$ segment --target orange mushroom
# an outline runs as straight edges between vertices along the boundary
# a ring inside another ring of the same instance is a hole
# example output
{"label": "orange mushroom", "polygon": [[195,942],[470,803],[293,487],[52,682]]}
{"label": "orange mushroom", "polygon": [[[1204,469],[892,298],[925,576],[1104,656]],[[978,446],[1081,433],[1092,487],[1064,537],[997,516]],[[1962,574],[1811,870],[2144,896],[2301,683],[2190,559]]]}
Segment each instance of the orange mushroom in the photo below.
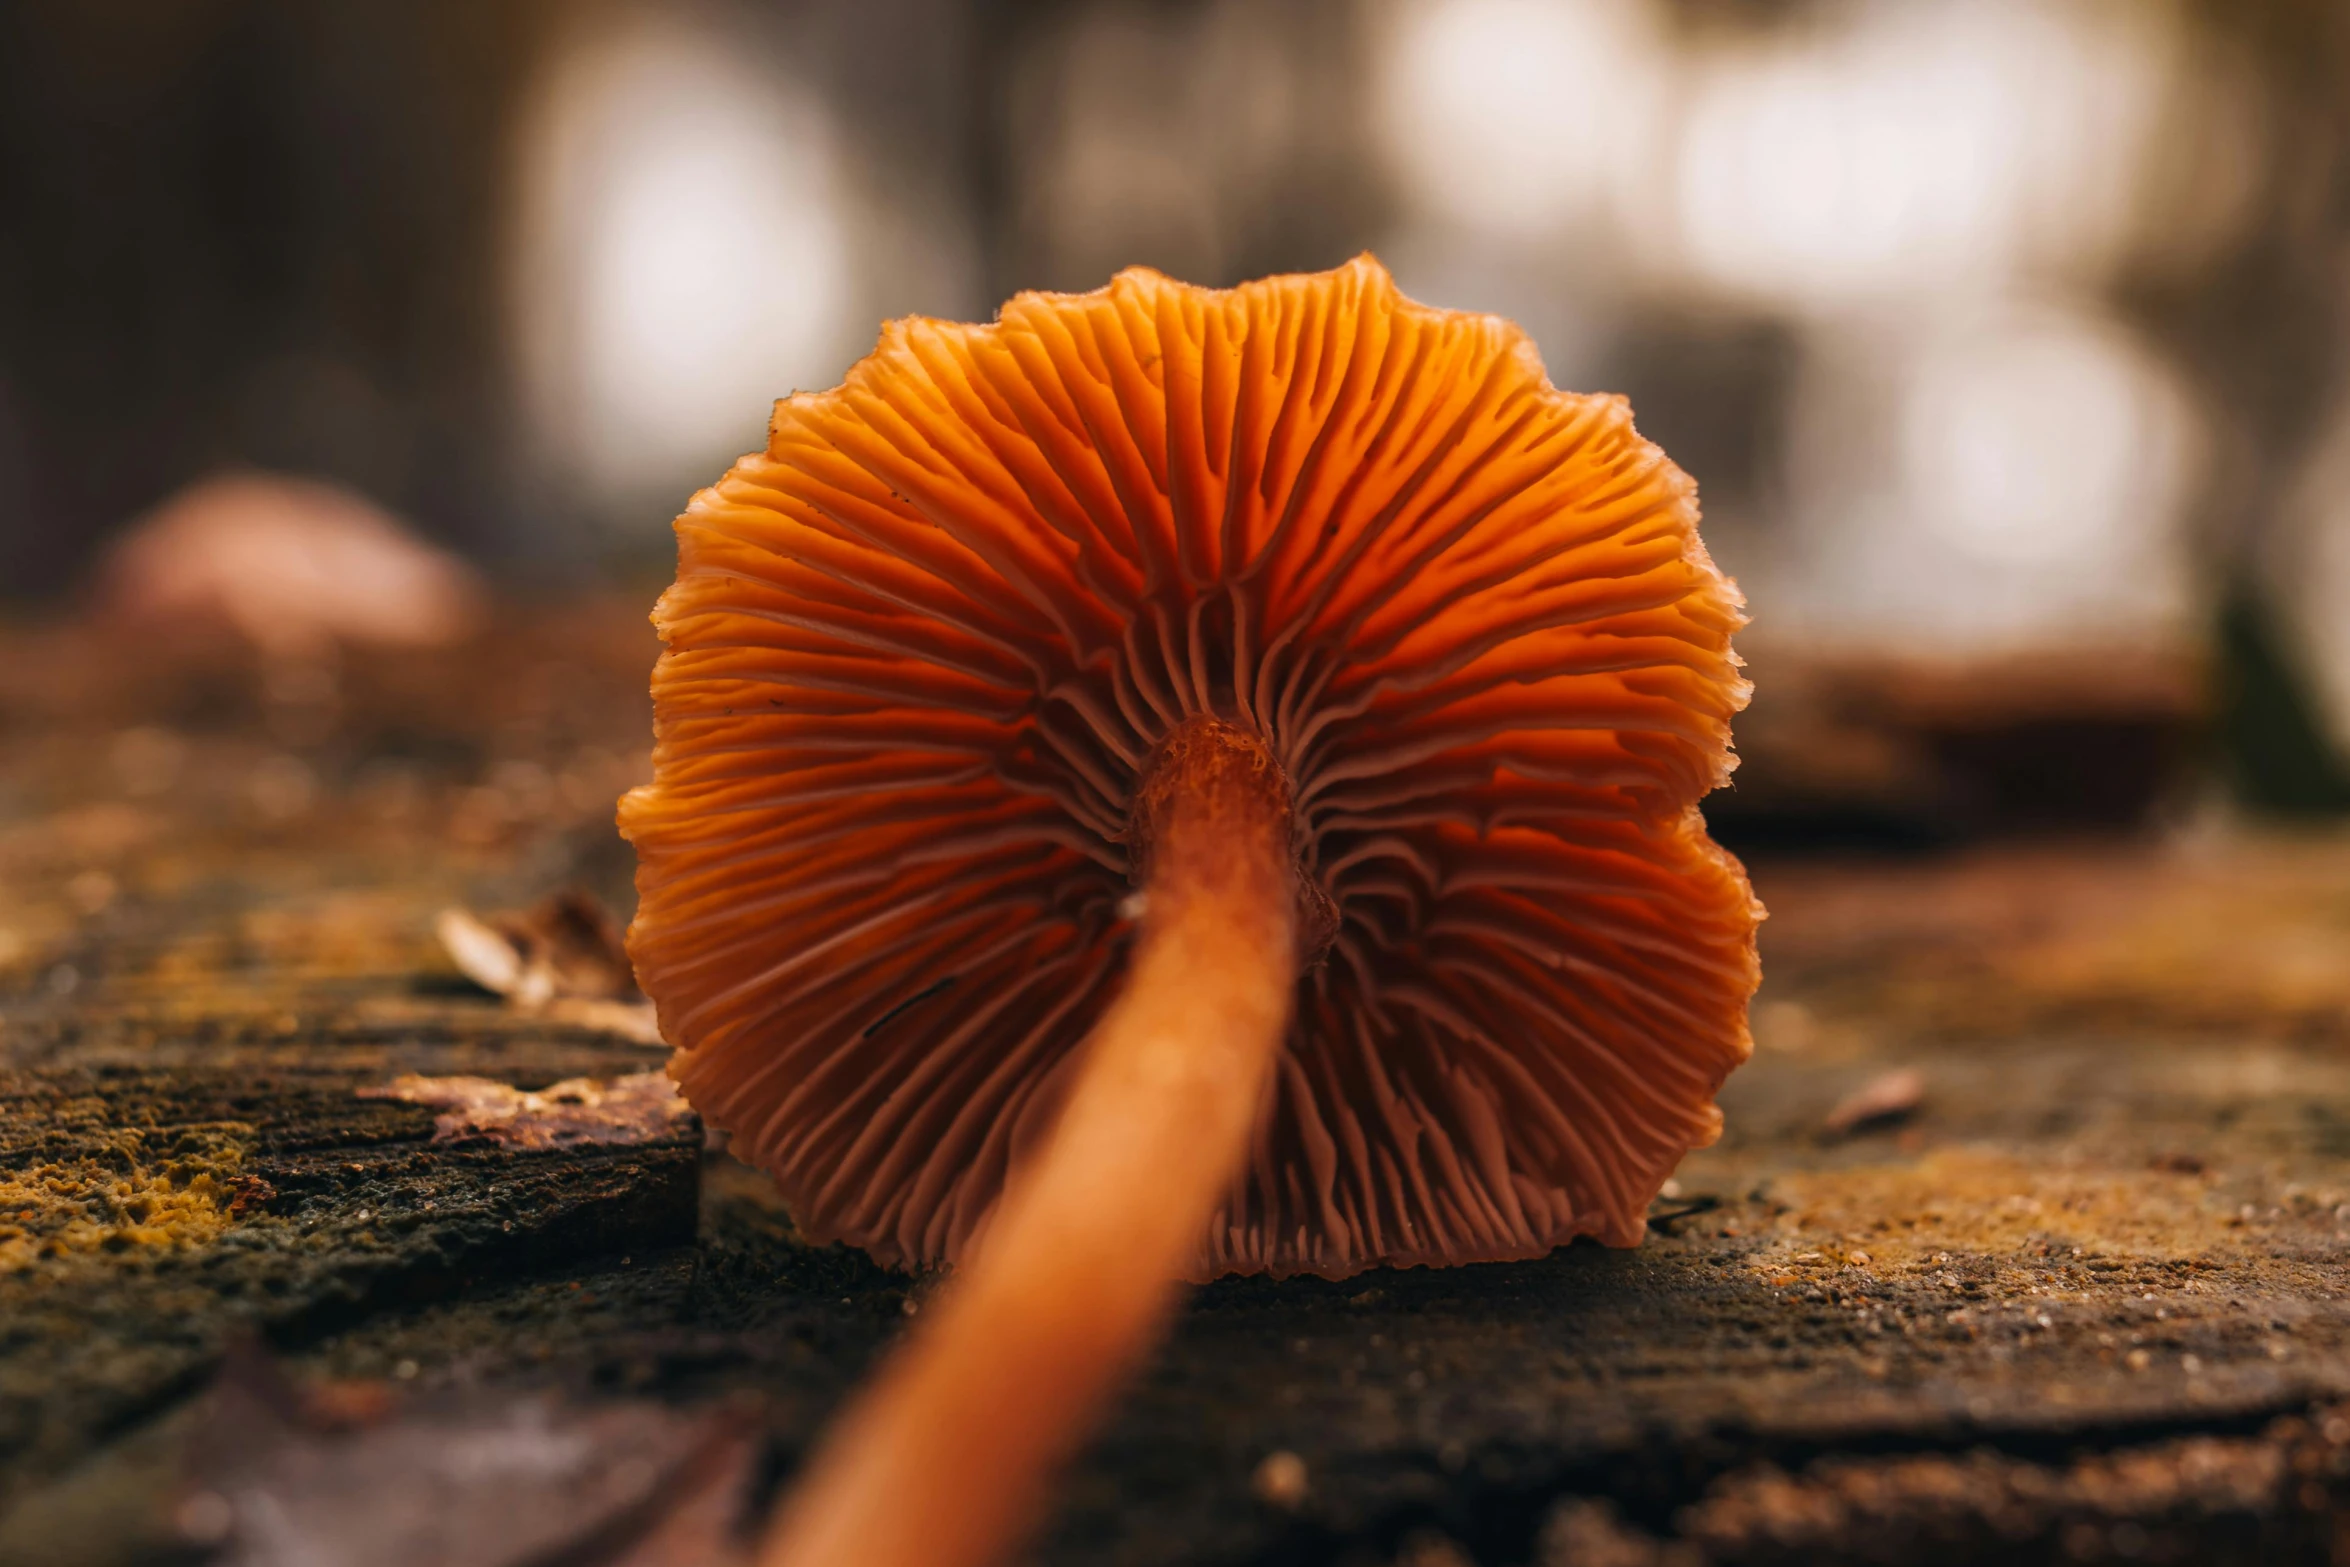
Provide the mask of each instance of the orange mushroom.
{"label": "orange mushroom", "polygon": [[899,1265],[956,1263],[956,1278],[813,1459],[767,1541],[769,1563],[947,1567],[996,1560],[1040,1510],[1042,1487],[1171,1310],[1178,1279],[1532,1257],[1577,1236],[1636,1244],[1648,1202],[1687,1150],[1716,1136],[1719,1082],[1747,1054],[1757,908],[1738,864],[1708,839],[1695,802],[1727,776],[1741,600],[1698,542],[1693,484],[1635,431],[1623,400],[1554,391],[1526,337],[1504,320],[1418,306],[1367,256],[1334,271],[1204,291],[1137,269],[1086,296],[1019,295],[987,326],[897,320],[840,388],[779,403],[766,452],[745,458],[679,518],[679,578],[659,606],[655,778],[622,805],[642,865],[631,951],[692,1102],[777,1180],[805,1231]]}

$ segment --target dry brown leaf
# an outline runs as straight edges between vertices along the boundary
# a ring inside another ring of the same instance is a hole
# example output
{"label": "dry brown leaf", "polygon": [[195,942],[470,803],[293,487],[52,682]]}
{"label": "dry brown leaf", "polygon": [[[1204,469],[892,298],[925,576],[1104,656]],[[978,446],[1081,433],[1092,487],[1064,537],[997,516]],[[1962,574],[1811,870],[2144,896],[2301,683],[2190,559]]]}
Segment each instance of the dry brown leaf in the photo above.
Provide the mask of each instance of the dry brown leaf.
{"label": "dry brown leaf", "polygon": [[553,1396],[444,1395],[403,1398],[380,1383],[295,1387],[259,1350],[248,1348],[232,1355],[192,1434],[172,1521],[190,1546],[210,1550],[217,1567],[517,1567],[558,1562],[584,1567],[724,1567],[747,1559],[741,1525],[760,1447],[753,1429],[736,1411],[687,1412],[643,1401],[585,1403]]}
{"label": "dry brown leaf", "polygon": [[1907,1118],[1923,1103],[1926,1084],[1922,1073],[1914,1068],[1901,1068],[1879,1074],[1838,1102],[1823,1119],[1822,1130],[1831,1137],[1847,1135],[1859,1130]]}
{"label": "dry brown leaf", "polygon": [[436,933],[453,962],[469,978],[519,1010],[622,1035],[643,1044],[662,1043],[652,1008],[637,989],[619,925],[593,898],[577,890],[555,893],[525,913],[479,916],[462,909],[445,910],[436,921]]}
{"label": "dry brown leaf", "polygon": [[451,958],[469,978],[520,1007],[534,1011],[559,998],[638,1000],[639,996],[619,926],[591,896],[574,890],[555,893],[524,913],[481,917],[460,909],[446,910],[435,927]]}
{"label": "dry brown leaf", "polygon": [[409,1073],[388,1084],[359,1089],[359,1097],[390,1099],[444,1109],[435,1122],[435,1141],[481,1138],[516,1148],[538,1149],[585,1144],[627,1144],[684,1135],[695,1124],[692,1112],[667,1074],[655,1071],[628,1075],[607,1081],[581,1078],[562,1081],[539,1091],[526,1091],[489,1079],[470,1076],[430,1077]]}

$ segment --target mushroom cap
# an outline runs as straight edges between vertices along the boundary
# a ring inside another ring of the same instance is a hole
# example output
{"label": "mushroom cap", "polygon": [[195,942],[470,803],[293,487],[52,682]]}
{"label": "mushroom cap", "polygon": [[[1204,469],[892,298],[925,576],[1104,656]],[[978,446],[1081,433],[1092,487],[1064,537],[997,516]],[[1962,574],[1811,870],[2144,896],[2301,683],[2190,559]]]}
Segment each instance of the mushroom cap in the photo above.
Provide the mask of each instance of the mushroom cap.
{"label": "mushroom cap", "polygon": [[486,594],[466,564],[418,538],[398,519],[351,490],[318,481],[253,471],[218,475],[191,483],[137,522],[108,555],[98,588],[102,611],[145,632],[162,625],[219,623],[267,653],[292,658],[315,656],[339,643],[393,647],[442,647],[460,641],[482,625]]}
{"label": "mushroom cap", "polygon": [[955,1260],[972,1246],[1011,1166],[1049,1124],[1081,1042],[1116,990],[1134,935],[1127,829],[1138,773],[1173,726],[1208,714],[1259,733],[1291,777],[1302,873],[1336,913],[1326,952],[1304,969],[1252,1156],[1204,1240],[1196,1271],[1346,1274],[1374,1265],[1528,1258],[1576,1236],[1636,1244],[1647,1204],[1687,1150],[1718,1135],[1717,1086],[1746,1055],[1759,909],[1737,862],[1708,839],[1695,802],[1728,776],[1730,719],[1747,695],[1730,642],[1743,602],[1698,541],[1694,484],[1636,432],[1624,400],[1553,390],[1527,337],[1503,319],[1419,306],[1367,255],[1333,271],[1208,291],[1136,268],[1089,295],[1020,294],[988,326],[899,319],[839,388],[778,403],[766,452],[746,457],[678,518],[679,577],[658,606],[655,779],[623,800],[620,824],[641,855],[631,952],[691,1102],[777,1181],[804,1231],[902,1265]]}

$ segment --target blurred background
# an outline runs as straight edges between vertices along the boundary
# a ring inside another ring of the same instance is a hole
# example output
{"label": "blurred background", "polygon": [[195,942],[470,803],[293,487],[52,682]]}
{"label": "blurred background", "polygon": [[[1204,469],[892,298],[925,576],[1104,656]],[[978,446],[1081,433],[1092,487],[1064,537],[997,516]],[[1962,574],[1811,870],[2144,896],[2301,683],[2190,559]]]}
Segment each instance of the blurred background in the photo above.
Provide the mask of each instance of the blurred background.
{"label": "blurred background", "polygon": [[277,712],[333,697],[306,675],[343,645],[459,643],[492,603],[614,603],[638,637],[683,497],[760,441],[772,398],[834,383],[892,314],[983,317],[1017,288],[1088,289],[1133,262],[1218,285],[1375,251],[1418,299],[1511,315],[1535,336],[1558,385],[1628,393],[1642,428],[1700,480],[1709,545],[1749,595],[1759,699],[1740,735],[1747,766],[1708,814],[1739,845],[1931,845],[1994,833],[2341,813],[2350,792],[2350,8],[2324,0],[896,0],[747,4],[593,0],[166,0],[59,5],[0,3],[0,617],[35,628],[92,618],[136,632],[199,610],[258,650]]}

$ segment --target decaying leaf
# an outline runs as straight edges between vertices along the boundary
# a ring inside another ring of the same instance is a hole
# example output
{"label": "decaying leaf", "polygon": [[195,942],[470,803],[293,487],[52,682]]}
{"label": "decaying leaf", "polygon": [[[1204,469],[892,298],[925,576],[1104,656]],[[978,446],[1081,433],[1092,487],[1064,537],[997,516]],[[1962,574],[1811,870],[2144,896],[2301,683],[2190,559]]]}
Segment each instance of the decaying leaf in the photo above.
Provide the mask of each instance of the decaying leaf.
{"label": "decaying leaf", "polygon": [[485,919],[459,909],[444,911],[436,928],[452,959],[470,979],[518,1005],[532,1009],[560,997],[624,1000],[639,996],[620,930],[607,912],[586,893],[571,890],[554,893],[525,913],[493,915]]}
{"label": "decaying leaf", "polygon": [[393,1099],[444,1109],[435,1122],[435,1141],[481,1138],[515,1148],[538,1149],[585,1144],[622,1144],[649,1141],[685,1133],[694,1125],[694,1115],[667,1074],[658,1071],[633,1074],[606,1081],[585,1078],[564,1080],[539,1091],[528,1091],[482,1077],[404,1075],[388,1084],[359,1089],[360,1097]]}
{"label": "decaying leaf", "polygon": [[461,909],[447,909],[436,920],[436,932],[446,952],[466,976],[520,1010],[618,1033],[647,1044],[661,1043],[651,1008],[638,992],[618,924],[591,896],[573,889],[553,894],[525,913],[483,917]]}
{"label": "decaying leaf", "polygon": [[1922,1073],[1914,1068],[1900,1068],[1877,1075],[1838,1102],[1823,1119],[1822,1132],[1830,1137],[1841,1137],[1860,1130],[1908,1118],[1923,1102],[1926,1084]]}
{"label": "decaying leaf", "polygon": [[256,1348],[232,1354],[192,1434],[173,1517],[181,1535],[223,1567],[506,1567],[561,1562],[576,1567],[729,1567],[748,1558],[741,1530],[759,1448],[755,1432],[738,1411],[692,1412],[644,1401],[580,1402],[545,1393],[518,1397],[479,1393],[404,1398],[382,1383],[333,1383],[298,1389]]}

